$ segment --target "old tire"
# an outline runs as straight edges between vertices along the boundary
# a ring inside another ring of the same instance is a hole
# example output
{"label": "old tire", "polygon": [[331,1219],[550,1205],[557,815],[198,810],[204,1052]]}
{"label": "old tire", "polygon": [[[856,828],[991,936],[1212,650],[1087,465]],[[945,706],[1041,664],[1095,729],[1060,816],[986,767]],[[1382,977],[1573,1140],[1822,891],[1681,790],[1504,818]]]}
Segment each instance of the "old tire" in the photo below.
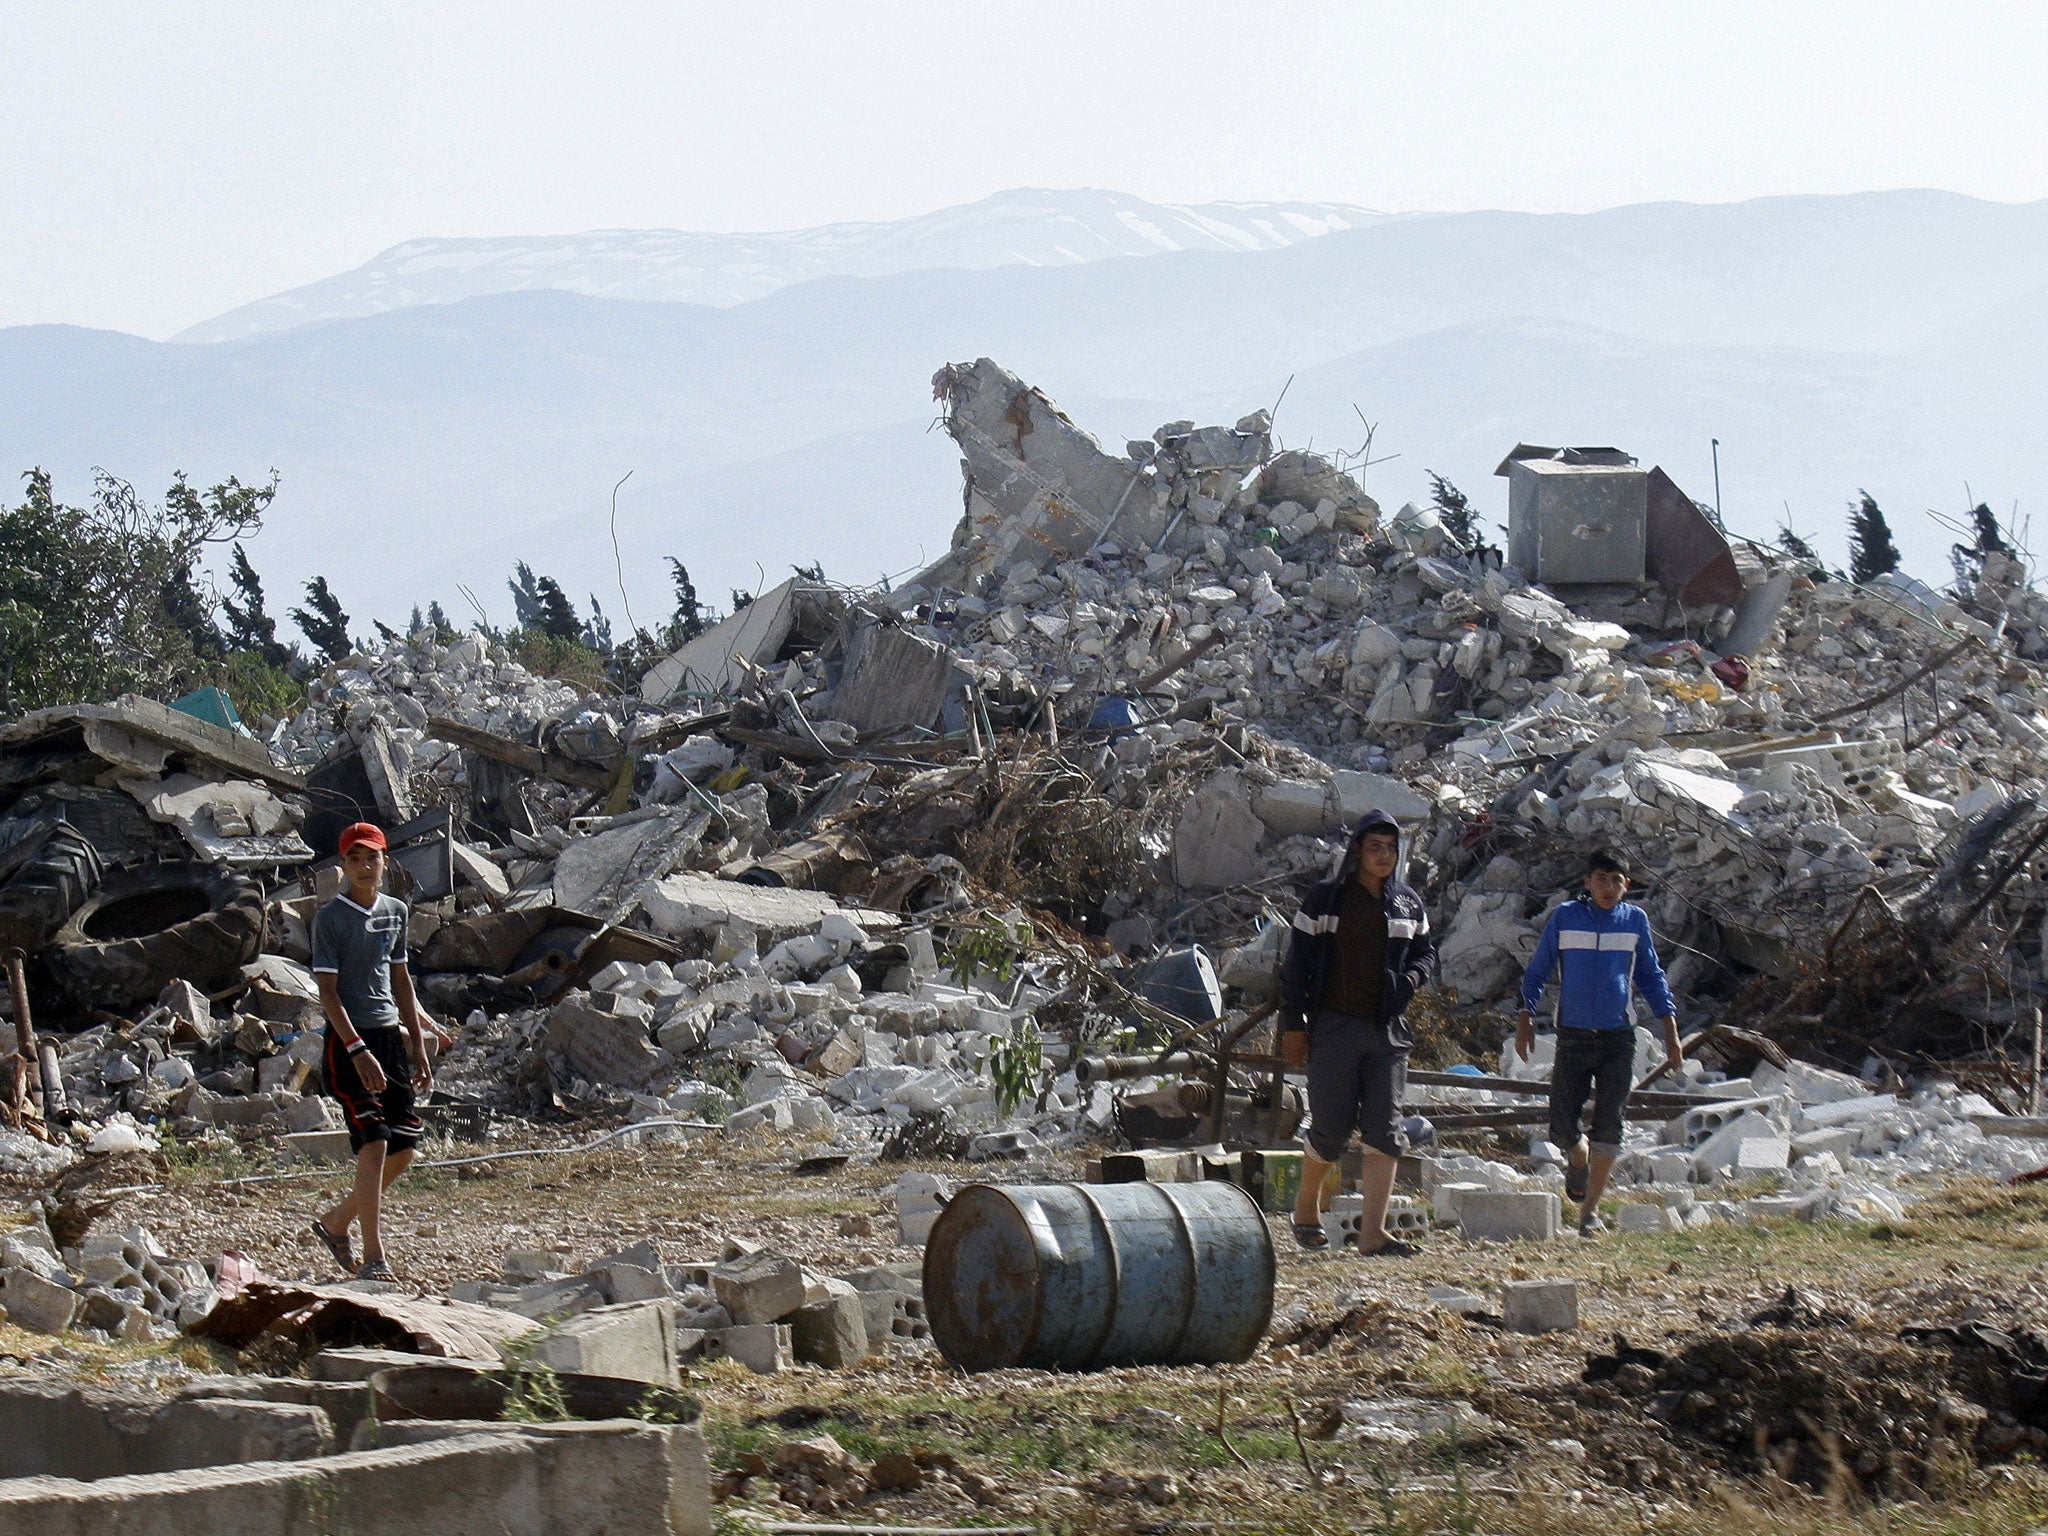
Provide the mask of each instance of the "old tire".
{"label": "old tire", "polygon": [[50,972],[81,1007],[124,1011],[153,1002],[169,980],[184,979],[211,993],[236,981],[242,967],[260,954],[265,927],[262,894],[250,880],[208,864],[190,862],[152,865],[107,875],[98,891],[73,913],[42,954]]}
{"label": "old tire", "polygon": [[78,829],[59,819],[28,835],[34,846],[22,851],[13,872],[0,882],[0,948],[18,948],[32,952],[48,941],[97,889],[102,877],[102,864],[94,847]]}

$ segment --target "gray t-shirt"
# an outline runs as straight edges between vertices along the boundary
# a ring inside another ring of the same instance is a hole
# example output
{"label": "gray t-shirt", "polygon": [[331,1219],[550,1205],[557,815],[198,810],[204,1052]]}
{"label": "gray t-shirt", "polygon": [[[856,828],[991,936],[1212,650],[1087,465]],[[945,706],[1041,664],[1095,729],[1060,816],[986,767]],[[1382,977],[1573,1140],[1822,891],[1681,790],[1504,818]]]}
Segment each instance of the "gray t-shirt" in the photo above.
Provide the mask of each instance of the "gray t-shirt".
{"label": "gray t-shirt", "polygon": [[335,975],[340,1002],[357,1031],[397,1027],[401,1021],[391,988],[390,967],[407,961],[408,907],[393,896],[379,895],[372,907],[364,908],[342,892],[319,909],[312,925],[312,971]]}

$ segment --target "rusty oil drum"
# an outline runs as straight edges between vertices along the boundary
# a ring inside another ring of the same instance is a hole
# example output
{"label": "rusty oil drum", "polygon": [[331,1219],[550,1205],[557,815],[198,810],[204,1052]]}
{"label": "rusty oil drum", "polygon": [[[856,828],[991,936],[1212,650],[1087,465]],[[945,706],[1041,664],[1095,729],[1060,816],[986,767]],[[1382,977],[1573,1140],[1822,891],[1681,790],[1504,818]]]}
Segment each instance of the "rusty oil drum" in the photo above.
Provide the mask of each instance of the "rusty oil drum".
{"label": "rusty oil drum", "polygon": [[950,1362],[969,1371],[1018,1367],[1077,1370],[1114,1366],[1238,1363],[1250,1357],[1271,1320],[1275,1255],[1264,1213],[1243,1189],[1225,1182],[1170,1184],[967,1186],[954,1195],[932,1227],[923,1266],[924,1300],[935,1344]]}

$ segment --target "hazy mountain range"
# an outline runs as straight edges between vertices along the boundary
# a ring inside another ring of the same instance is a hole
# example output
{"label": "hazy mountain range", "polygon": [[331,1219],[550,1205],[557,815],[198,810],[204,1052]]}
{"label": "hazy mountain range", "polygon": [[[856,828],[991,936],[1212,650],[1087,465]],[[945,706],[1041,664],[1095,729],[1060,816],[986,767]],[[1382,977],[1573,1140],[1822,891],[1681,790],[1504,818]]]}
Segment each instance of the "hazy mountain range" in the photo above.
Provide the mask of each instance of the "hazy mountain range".
{"label": "hazy mountain range", "polygon": [[978,269],[1009,265],[1066,266],[1117,257],[1188,251],[1255,251],[1279,249],[1316,236],[1386,222],[1391,216],[1348,205],[1303,203],[1160,205],[1108,191],[1049,192],[1023,189],[924,216],[890,222],[836,224],[769,235],[617,230],[558,236],[415,240],[394,248],[350,272],[250,304],[181,332],[175,341],[214,342],[336,319],[514,291],[557,291],[597,297],[728,306],[756,299],[798,282],[833,276],[864,277],[943,268]]}
{"label": "hazy mountain range", "polygon": [[1367,487],[1389,507],[1424,491],[1426,467],[1450,475],[1492,516],[1504,516],[1506,486],[1489,472],[1515,441],[1618,443],[1712,500],[1711,437],[1721,439],[1722,501],[1731,528],[1768,537],[1785,517],[1839,559],[1844,504],[1866,485],[1887,508],[1911,570],[1940,579],[1952,534],[1924,512],[1961,513],[1965,492],[2025,515],[2044,486],[2037,450],[2048,390],[2048,203],[2003,206],[1932,191],[1780,198],[1723,206],[1641,205],[1587,215],[1459,214],[1390,218],[1320,203],[1161,209],[1114,193],[1014,193],[919,220],[752,237],[617,233],[546,240],[416,242],[346,275],[220,317],[168,344],[56,325],[0,330],[0,467],[47,466],[71,500],[99,464],[155,493],[174,467],[204,481],[282,472],[272,523],[251,551],[281,611],[307,574],[325,573],[360,624],[436,597],[457,614],[459,582],[505,619],[504,577],[519,558],[619,612],[607,496],[622,474],[617,536],[635,616],[646,623],[666,605],[665,553],[684,557],[707,596],[775,580],[800,561],[852,582],[915,567],[944,548],[959,510],[957,455],[933,424],[928,378],[942,362],[988,354],[1040,385],[1112,447],[1175,416],[1227,421],[1277,399],[1283,441],[1354,447],[1378,423]]}

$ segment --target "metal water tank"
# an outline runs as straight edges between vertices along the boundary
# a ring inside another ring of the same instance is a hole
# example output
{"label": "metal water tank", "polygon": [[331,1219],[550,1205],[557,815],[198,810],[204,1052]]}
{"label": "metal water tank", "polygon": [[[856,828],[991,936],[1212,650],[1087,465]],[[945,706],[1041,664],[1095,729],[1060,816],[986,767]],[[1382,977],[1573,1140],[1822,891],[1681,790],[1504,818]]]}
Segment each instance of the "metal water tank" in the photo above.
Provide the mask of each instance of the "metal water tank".
{"label": "metal water tank", "polygon": [[1275,1266],[1274,1250],[1264,1214],[1249,1194],[1229,1182],[967,1186],[954,1195],[931,1230],[924,1262],[924,1298],[934,1342],[950,1362],[970,1371],[1018,1367],[1077,1370],[1123,1365],[1235,1364],[1250,1357],[1271,1320]]}

